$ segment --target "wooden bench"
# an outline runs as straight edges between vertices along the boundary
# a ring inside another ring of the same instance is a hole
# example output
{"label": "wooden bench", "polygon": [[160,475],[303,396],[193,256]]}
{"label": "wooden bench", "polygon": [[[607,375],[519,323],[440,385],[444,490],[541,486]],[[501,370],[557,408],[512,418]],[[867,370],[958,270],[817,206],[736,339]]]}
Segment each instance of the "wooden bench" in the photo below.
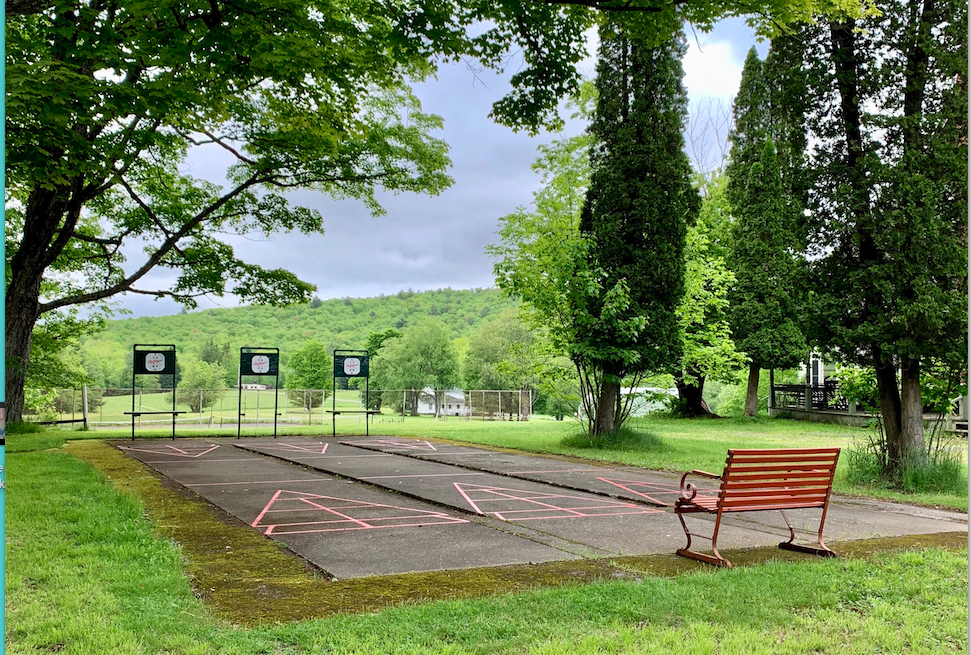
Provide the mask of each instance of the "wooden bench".
{"label": "wooden bench", "polygon": [[[823,530],[840,448],[818,448],[814,449],[763,449],[729,450],[722,476],[698,470],[685,473],[681,481],[681,498],[676,501],[675,510],[687,537],[687,547],[678,550],[676,554],[721,566],[732,567],[731,562],[721,556],[717,548],[717,538],[723,515],[729,513],[774,510],[780,510],[790,531],[790,540],[779,544],[779,548],[832,557],[837,555],[823,543]],[[784,510],[806,508],[822,508],[817,538],[819,547],[794,544],[795,532]],[[711,538],[691,533],[684,519],[684,514],[705,513],[715,515],[714,529]],[[698,495],[698,487],[686,479],[691,475],[722,480],[717,495]],[[710,540],[713,556],[691,550],[692,536]]]}

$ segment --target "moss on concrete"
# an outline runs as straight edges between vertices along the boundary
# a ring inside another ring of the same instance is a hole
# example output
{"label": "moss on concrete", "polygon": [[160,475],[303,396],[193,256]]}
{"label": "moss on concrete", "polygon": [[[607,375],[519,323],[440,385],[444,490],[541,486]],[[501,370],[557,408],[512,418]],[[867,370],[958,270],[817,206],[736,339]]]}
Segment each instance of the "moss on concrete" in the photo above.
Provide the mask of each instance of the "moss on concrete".
{"label": "moss on concrete", "polygon": [[[120,491],[140,497],[160,536],[180,544],[185,558],[185,571],[195,590],[216,614],[237,624],[250,625],[291,621],[343,613],[367,612],[394,605],[435,600],[489,596],[537,588],[585,584],[615,579],[637,579],[646,575],[672,576],[703,569],[706,565],[671,554],[444,571],[338,580],[216,507],[102,441],[70,441],[64,449],[102,471]],[[944,533],[840,543],[833,546],[843,557],[865,557],[890,550],[932,547],[965,548],[968,542],[966,533]],[[736,566],[758,565],[770,560],[810,561],[811,556],[768,548],[724,552]]]}

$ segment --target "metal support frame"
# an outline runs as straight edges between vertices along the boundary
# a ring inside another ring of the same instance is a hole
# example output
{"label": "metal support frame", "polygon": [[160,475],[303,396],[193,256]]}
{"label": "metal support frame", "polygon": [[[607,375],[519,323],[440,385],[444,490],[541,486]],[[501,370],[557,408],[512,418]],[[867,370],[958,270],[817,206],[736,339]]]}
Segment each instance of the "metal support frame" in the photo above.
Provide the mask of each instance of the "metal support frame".
{"label": "metal support frame", "polygon": [[[243,415],[241,399],[243,387],[243,377],[264,377],[272,375],[275,379],[274,390],[273,436],[277,439],[277,431],[279,383],[279,348],[242,346],[240,352],[238,379],[237,428],[237,438],[241,438],[241,419]],[[265,373],[254,373],[252,368],[248,368],[244,374],[244,355],[270,355],[276,357],[270,361],[270,370]]]}
{"label": "metal support frame", "polygon": [[[132,411],[127,413],[131,415],[132,422],[131,431],[131,439],[135,440],[135,418],[145,414],[172,414],[172,440],[175,440],[176,418],[179,413],[176,409],[177,405],[177,352],[175,344],[133,344],[132,381]],[[144,412],[135,412],[135,384],[136,376],[141,374],[158,375],[172,375],[172,411]],[[147,366],[141,366],[138,358],[139,354],[145,356],[153,352],[162,352],[166,357],[171,354],[171,374],[163,371],[168,368],[167,359],[162,372],[149,370],[138,370]]]}
{"label": "metal support frame", "polygon": [[[335,349],[333,354],[334,356],[333,379],[332,396],[332,436],[336,437],[336,417],[339,412],[336,409],[336,381],[338,377],[337,370],[337,363],[338,357],[342,357],[358,355],[362,355],[366,363],[369,358],[369,350],[351,350]],[[366,436],[369,436],[369,422],[370,416],[373,412],[369,409],[369,368],[364,376],[352,376],[342,375],[339,377],[364,377],[366,382],[364,405],[364,409],[361,413],[365,413]]]}

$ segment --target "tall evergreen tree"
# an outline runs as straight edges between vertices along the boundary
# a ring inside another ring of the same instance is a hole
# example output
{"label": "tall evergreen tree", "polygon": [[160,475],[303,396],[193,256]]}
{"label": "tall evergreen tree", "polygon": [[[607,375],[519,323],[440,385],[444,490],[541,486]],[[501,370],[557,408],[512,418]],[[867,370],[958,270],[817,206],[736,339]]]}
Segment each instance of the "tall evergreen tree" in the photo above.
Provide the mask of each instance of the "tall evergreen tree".
{"label": "tall evergreen tree", "polygon": [[[753,47],[748,54],[735,107],[735,125],[731,134],[732,146],[728,170],[729,182],[727,191],[733,214],[730,261],[737,280],[731,298],[730,322],[737,347],[749,356],[749,369],[745,413],[751,416],[756,414],[760,370],[764,368],[786,368],[794,366],[804,359],[807,351],[805,338],[800,328],[797,295],[799,269],[795,254],[799,249],[798,226],[801,221],[796,209],[802,204],[792,191],[783,187],[781,169],[772,137],[774,131],[786,133],[791,122],[782,120],[776,122],[772,114],[772,88],[765,76],[766,69]],[[789,171],[802,167],[793,162],[802,145],[787,145]]]}
{"label": "tall evergreen tree", "polygon": [[579,227],[589,244],[588,263],[603,292],[580,297],[578,310],[591,319],[580,324],[578,344],[572,355],[580,370],[584,395],[595,399],[590,429],[594,436],[615,431],[624,419],[624,403],[620,392],[623,379],[650,371],[673,371],[681,353],[681,337],[676,310],[684,292],[685,265],[683,252],[687,225],[696,219],[701,199],[691,183],[691,165],[684,151],[683,129],[687,114],[687,95],[682,83],[682,58],[687,49],[684,34],[655,48],[625,30],[620,20],[604,22],[600,30],[601,43],[597,71],[598,104],[590,130],[595,140],[590,154],[591,180]]}
{"label": "tall evergreen tree", "polygon": [[908,458],[925,456],[920,376],[933,358],[949,358],[966,367],[967,310],[967,4],[956,0],[923,0],[916,2],[880,2],[881,15],[864,21],[846,20],[816,29],[808,40],[804,64],[809,72],[813,102],[807,121],[811,142],[813,267],[813,339],[835,357],[875,369],[891,476],[899,476]]}
{"label": "tall evergreen tree", "polygon": [[733,209],[735,220],[732,226],[732,260],[737,282],[732,297],[731,321],[737,347],[749,356],[749,371],[745,407],[745,415],[754,416],[757,411],[757,399],[760,370],[764,368],[790,368],[804,360],[808,349],[798,321],[798,307],[793,297],[799,268],[793,252],[796,241],[793,235],[793,227],[797,219],[790,211],[783,192],[781,174],[772,139],[765,139],[760,158],[749,168],[746,188]]}

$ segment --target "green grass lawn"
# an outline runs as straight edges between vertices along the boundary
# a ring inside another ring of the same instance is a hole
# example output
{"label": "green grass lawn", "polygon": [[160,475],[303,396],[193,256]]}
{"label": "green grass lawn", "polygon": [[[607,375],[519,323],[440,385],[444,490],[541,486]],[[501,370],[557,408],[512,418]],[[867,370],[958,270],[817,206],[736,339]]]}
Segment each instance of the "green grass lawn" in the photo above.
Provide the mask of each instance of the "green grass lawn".
{"label": "green grass lawn", "polygon": [[[9,654],[52,652],[68,655],[188,654],[287,655],[318,653],[534,653],[538,654],[635,653],[813,653],[967,653],[967,553],[935,549],[880,554],[869,558],[780,562],[730,570],[707,569],[673,578],[654,577],[540,590],[475,599],[411,604],[375,612],[254,627],[235,626],[218,617],[195,595],[184,573],[185,555],[178,544],[158,537],[138,498],[118,492],[106,476],[63,450],[9,453],[6,549],[6,647]],[[11,435],[10,442],[28,443],[20,437],[47,438],[43,435]],[[510,433],[524,439],[529,431]]]}
{"label": "green grass lawn", "polygon": [[[782,419],[702,419],[692,420],[649,417],[630,421],[634,433],[631,439],[600,448],[589,447],[579,438],[580,430],[576,421],[556,421],[537,415],[530,421],[487,421],[463,418],[401,417],[385,412],[369,425],[370,434],[435,438],[542,453],[580,457],[607,463],[623,464],[676,472],[698,469],[721,473],[728,448],[852,447],[868,437],[869,429]],[[917,493],[907,494],[883,488],[853,486],[846,479],[846,455],[840,462],[834,486],[837,493],[949,508],[968,511],[967,494]],[[199,427],[190,423],[178,427],[179,437],[236,436],[236,426],[221,428]],[[322,425],[279,425],[279,434],[302,435],[331,434],[330,421]],[[361,435],[365,433],[364,417],[352,415],[337,420],[337,435]],[[14,435],[8,442],[8,451],[30,446],[33,438],[56,444],[57,436]],[[63,432],[63,438],[103,438],[111,436],[113,431],[101,430],[90,432]],[[272,424],[242,430],[244,436],[272,435]],[[137,430],[138,437],[169,437],[168,429],[142,429]],[[967,463],[967,441],[957,442],[963,461]],[[116,432],[118,437],[128,437],[127,429]]]}

